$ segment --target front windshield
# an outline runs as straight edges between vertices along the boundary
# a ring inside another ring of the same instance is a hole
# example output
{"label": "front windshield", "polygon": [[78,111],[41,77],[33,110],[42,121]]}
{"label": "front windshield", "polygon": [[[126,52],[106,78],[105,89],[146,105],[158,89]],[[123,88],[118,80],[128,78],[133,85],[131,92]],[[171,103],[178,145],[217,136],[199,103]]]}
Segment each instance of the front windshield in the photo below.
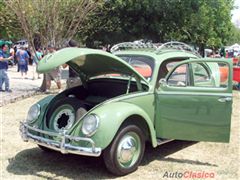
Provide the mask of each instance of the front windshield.
{"label": "front windshield", "polygon": [[146,56],[132,55],[118,55],[118,56],[130,65],[138,72],[149,81],[151,79],[154,67],[154,62],[152,58]]}

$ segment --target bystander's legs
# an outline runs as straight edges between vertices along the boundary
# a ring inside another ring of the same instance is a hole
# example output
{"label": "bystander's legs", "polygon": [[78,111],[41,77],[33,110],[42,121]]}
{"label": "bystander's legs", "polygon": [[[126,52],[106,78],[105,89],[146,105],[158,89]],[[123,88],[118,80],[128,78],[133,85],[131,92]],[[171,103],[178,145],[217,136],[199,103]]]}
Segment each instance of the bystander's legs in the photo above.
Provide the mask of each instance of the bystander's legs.
{"label": "bystander's legs", "polygon": [[0,91],[3,91],[2,87],[4,82],[3,69],[0,69]]}
{"label": "bystander's legs", "polygon": [[5,84],[5,91],[8,92],[12,92],[9,88],[9,79],[8,75],[7,70],[3,70],[3,77]]}

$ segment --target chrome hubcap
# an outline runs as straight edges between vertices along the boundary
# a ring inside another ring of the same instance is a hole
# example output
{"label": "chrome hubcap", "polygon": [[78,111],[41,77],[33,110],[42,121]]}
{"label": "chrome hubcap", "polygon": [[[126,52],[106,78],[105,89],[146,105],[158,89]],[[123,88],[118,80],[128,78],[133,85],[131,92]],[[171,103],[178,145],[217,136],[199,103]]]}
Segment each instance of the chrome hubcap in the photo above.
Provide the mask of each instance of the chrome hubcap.
{"label": "chrome hubcap", "polygon": [[135,133],[131,132],[131,133],[126,134],[121,140],[118,147],[117,154],[117,158],[120,165],[121,166],[127,168],[128,168],[135,164],[135,163],[138,159],[140,154],[140,140],[139,136]]}

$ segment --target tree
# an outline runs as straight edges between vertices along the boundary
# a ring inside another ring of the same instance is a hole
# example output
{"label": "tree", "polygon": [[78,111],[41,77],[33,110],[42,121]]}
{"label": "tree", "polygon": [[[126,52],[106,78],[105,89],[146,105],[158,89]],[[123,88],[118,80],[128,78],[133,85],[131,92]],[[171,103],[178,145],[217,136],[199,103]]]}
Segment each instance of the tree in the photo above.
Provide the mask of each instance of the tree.
{"label": "tree", "polygon": [[240,45],[240,28],[236,27],[233,23],[231,33],[227,42],[226,45],[231,45],[235,43],[239,43]]}
{"label": "tree", "polygon": [[78,30],[79,26],[83,23],[87,16],[90,12],[95,10],[98,5],[99,1],[89,0],[50,0],[38,0],[34,1],[30,0],[6,0],[5,2],[6,6],[12,10],[17,16],[17,18],[30,44],[34,47],[34,37],[37,36],[42,46],[46,46],[50,43],[54,46],[59,47],[67,40],[71,39],[75,35]]}
{"label": "tree", "polygon": [[190,35],[190,39],[189,39],[192,43],[196,44],[200,47],[200,51],[203,56],[204,52],[205,45],[214,49],[222,46],[227,43],[227,41],[231,33],[231,29],[232,25],[231,20],[231,10],[233,7],[233,0],[202,0],[197,2],[199,2],[198,11],[189,15],[186,19],[186,24],[182,27],[182,31],[187,31]]}
{"label": "tree", "polygon": [[114,37],[119,37],[115,34],[121,33],[121,29],[119,23],[120,23],[120,19],[116,13],[116,7],[112,4],[111,1],[105,1],[102,6],[98,6],[98,8],[92,13],[87,18],[87,19],[80,28],[78,33],[78,37],[87,45],[85,46],[95,48],[100,44],[96,44],[96,42],[99,43],[103,43],[105,44],[117,42],[119,39]]}
{"label": "tree", "polygon": [[5,2],[0,1],[0,39],[11,40],[16,40],[22,37],[23,35],[22,31],[20,29],[20,25],[15,14],[13,14],[11,10],[9,10],[4,3]]}
{"label": "tree", "polygon": [[[23,31],[29,43],[36,53],[36,45],[40,46],[45,47],[50,44],[56,47],[62,47],[65,41],[67,41],[73,38],[81,24],[83,23],[90,12],[94,11],[99,4],[101,4],[101,1],[95,0],[50,0],[35,0],[37,1],[29,0],[5,0],[5,5],[15,13]],[[45,90],[45,80],[44,80],[41,87],[42,90]]]}
{"label": "tree", "polygon": [[164,42],[174,40],[181,41],[194,44],[204,49],[205,46],[209,46],[215,48],[225,44],[231,33],[231,10],[233,7],[233,0],[109,0],[96,12],[99,14],[90,16],[89,20],[91,23],[86,25],[87,28],[83,27],[86,31],[85,32],[81,31],[80,33],[89,40],[96,40],[101,41],[104,43],[114,43],[124,41],[130,41],[138,39],[149,39],[155,42]]}
{"label": "tree", "polygon": [[104,44],[113,43],[124,41],[130,41],[138,39],[151,39],[155,41],[159,41],[163,40],[161,35],[165,32],[164,26],[165,22],[164,19],[166,15],[165,8],[165,4],[168,4],[168,0],[117,0],[109,0],[105,1],[104,5],[97,10],[96,14],[92,14],[89,18],[89,23],[84,26],[79,32],[80,36],[86,37],[86,44],[92,45],[93,40],[97,40],[103,42]]}

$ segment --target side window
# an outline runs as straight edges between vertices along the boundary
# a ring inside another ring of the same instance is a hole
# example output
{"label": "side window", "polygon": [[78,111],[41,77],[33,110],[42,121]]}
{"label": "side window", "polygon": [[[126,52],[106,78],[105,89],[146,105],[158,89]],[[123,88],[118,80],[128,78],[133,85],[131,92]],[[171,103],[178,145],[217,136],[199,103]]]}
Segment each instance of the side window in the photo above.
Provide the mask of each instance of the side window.
{"label": "side window", "polygon": [[[167,84],[170,86],[179,87],[183,87],[190,86],[188,87],[211,88],[226,88],[228,87],[229,77],[229,73],[230,69],[228,64],[223,62],[209,62],[205,60],[204,61],[198,62],[192,62],[181,65],[175,68],[167,79]],[[171,63],[169,66],[165,66],[168,67],[170,71],[173,68]]]}
{"label": "side window", "polygon": [[192,67],[193,75],[194,86],[205,86],[213,84],[211,83],[211,79],[210,75],[209,70],[208,70],[206,65],[199,63],[191,63]]}
{"label": "side window", "polygon": [[167,84],[170,86],[178,86],[182,87],[183,86],[187,86],[188,79],[188,75],[187,70],[188,72],[188,68],[187,64],[182,64],[184,65],[181,65],[174,70],[167,80]]}
{"label": "side window", "polygon": [[227,64],[226,63],[214,62],[208,62],[204,63],[191,63],[193,72],[193,78],[194,84],[192,84],[196,87],[206,87],[219,88],[223,88],[228,87],[229,72],[229,68]]}

